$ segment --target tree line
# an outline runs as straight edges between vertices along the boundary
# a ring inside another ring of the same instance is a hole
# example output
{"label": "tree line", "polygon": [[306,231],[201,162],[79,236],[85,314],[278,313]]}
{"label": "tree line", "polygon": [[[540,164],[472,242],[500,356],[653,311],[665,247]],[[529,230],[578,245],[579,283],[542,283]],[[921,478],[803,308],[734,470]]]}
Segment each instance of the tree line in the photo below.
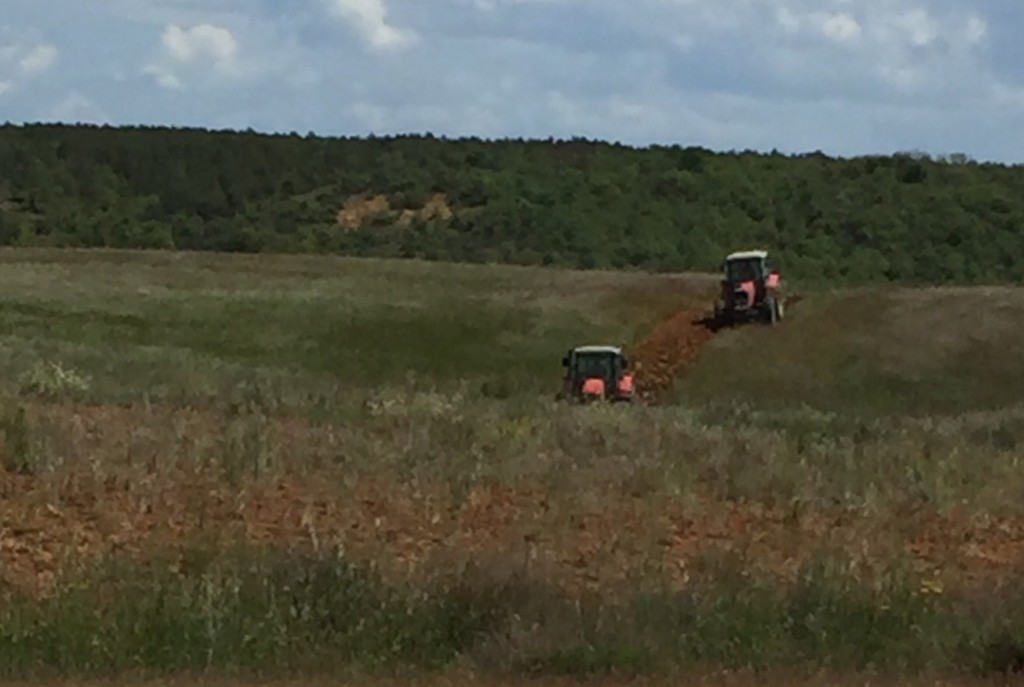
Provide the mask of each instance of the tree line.
{"label": "tree line", "polygon": [[429,135],[352,138],[175,128],[32,124],[0,126],[0,246],[147,248],[241,252],[296,252],[661,271],[715,270],[726,252],[752,247],[770,248],[787,274],[805,280],[847,284],[876,282],[961,283],[1017,281],[1024,275],[1024,169],[1018,166],[974,162],[961,154],[939,158],[909,153],[836,159],[818,152],[799,155],[745,151],[718,152],[695,146],[634,147],[592,140],[446,139]]}

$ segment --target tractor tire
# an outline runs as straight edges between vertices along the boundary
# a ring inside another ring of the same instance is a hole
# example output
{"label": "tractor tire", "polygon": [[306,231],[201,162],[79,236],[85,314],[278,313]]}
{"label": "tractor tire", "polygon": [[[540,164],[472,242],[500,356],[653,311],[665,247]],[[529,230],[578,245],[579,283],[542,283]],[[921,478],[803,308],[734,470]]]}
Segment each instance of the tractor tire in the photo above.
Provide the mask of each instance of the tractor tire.
{"label": "tractor tire", "polygon": [[716,331],[733,326],[732,314],[727,305],[716,303],[715,308],[713,329]]}
{"label": "tractor tire", "polygon": [[765,304],[767,312],[766,313],[766,320],[769,325],[774,327],[778,323],[781,318],[778,302],[773,298],[768,298]]}

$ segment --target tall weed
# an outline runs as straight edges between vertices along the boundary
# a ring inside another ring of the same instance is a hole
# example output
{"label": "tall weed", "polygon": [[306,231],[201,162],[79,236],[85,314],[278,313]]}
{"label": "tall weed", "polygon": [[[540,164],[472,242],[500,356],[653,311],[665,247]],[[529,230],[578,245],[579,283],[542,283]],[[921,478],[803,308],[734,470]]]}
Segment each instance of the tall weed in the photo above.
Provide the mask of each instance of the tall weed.
{"label": "tall weed", "polygon": [[[571,600],[508,561],[501,573],[473,566],[408,583],[383,580],[365,565],[358,565],[333,551],[316,554],[267,549],[225,552],[188,552],[183,560],[152,560],[146,565],[120,555],[65,579],[54,594],[44,599],[19,597],[0,605],[0,675],[9,678],[61,676],[163,675],[197,671],[273,674],[358,672],[385,675],[431,672],[467,662],[485,674],[553,675],[648,674],[712,665],[733,669],[793,669],[884,672],[905,675],[933,672],[994,673],[1015,669],[1024,617],[981,615],[971,602],[929,593],[913,577],[894,567],[879,586],[860,581],[836,562],[818,562],[803,568],[794,585],[736,568],[721,568],[678,591],[639,591],[613,599],[596,592]],[[997,599],[1012,601],[1013,592],[1004,592]]]}

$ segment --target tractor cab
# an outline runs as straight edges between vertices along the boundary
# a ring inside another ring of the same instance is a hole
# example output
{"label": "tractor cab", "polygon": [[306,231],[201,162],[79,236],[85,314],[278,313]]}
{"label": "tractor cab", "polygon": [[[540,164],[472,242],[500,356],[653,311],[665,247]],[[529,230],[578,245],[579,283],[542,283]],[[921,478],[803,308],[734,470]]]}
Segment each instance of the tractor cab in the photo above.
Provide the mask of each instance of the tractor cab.
{"label": "tractor cab", "polygon": [[783,314],[780,296],[781,284],[781,275],[771,262],[767,252],[763,250],[734,252],[727,256],[722,266],[723,274],[720,297],[715,306],[715,322],[732,325],[736,321],[759,320],[773,324],[781,320]]}
{"label": "tractor cab", "polygon": [[630,368],[630,361],[621,348],[613,346],[581,346],[568,351],[562,362],[565,371],[563,395],[584,402],[599,400],[622,401],[632,401],[634,390],[634,376]]}
{"label": "tractor cab", "polygon": [[764,280],[765,276],[771,273],[771,267],[766,251],[754,251],[743,253],[734,253],[728,256],[723,264],[724,278],[730,285],[741,284],[745,282]]}

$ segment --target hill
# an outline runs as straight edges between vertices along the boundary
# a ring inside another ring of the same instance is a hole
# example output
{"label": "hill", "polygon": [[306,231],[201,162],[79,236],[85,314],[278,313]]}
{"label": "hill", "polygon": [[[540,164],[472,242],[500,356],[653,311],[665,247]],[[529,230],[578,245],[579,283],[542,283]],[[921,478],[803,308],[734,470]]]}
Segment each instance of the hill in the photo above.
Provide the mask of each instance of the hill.
{"label": "hill", "polygon": [[734,248],[761,244],[774,250],[790,278],[836,285],[893,281],[937,284],[1017,281],[1024,277],[1024,169],[974,162],[958,155],[936,160],[910,153],[836,160],[817,153],[795,156],[710,151],[699,147],[664,146],[641,149],[592,141],[444,140],[430,136],[354,139],[175,129],[31,125],[0,127],[0,245],[50,247],[159,248],[244,252],[295,252],[590,268],[639,268],[658,271],[709,271]]}
{"label": "hill", "polygon": [[91,250],[79,251],[8,249],[0,252],[0,390],[16,394],[26,369],[57,360],[91,379],[90,389],[77,400],[97,403],[130,402],[212,403],[240,383],[256,383],[301,405],[309,394],[348,398],[390,387],[451,392],[462,389],[476,395],[552,395],[557,388],[564,350],[582,342],[626,344],[639,338],[664,317],[682,307],[700,304],[709,283],[704,275],[657,275],[559,271],[535,267],[462,265],[374,259]]}
{"label": "hill", "polygon": [[[990,675],[1015,668],[1024,624],[1019,597],[1024,536],[1019,449],[1024,439],[1024,360],[1017,341],[1024,297],[1019,289],[884,289],[807,293],[779,329],[755,326],[709,335],[696,320],[715,286],[708,274],[657,275],[330,257],[21,249],[0,251],[0,669],[4,677],[98,677],[207,674],[424,676],[458,668],[480,677],[686,673],[746,669],[802,674]],[[674,391],[654,403],[611,407],[555,403],[560,356],[573,343],[623,342],[644,356],[681,353],[686,361]]]}
{"label": "hill", "polygon": [[880,287],[809,294],[790,312],[783,326],[773,331],[759,328],[721,333],[702,353],[701,364],[692,367],[676,387],[679,403],[750,403],[763,408],[813,407],[821,411],[886,416],[952,415],[1015,406],[1024,402],[1024,345],[1016,334],[1024,328],[1024,289],[1009,287],[948,287],[917,289]]}

